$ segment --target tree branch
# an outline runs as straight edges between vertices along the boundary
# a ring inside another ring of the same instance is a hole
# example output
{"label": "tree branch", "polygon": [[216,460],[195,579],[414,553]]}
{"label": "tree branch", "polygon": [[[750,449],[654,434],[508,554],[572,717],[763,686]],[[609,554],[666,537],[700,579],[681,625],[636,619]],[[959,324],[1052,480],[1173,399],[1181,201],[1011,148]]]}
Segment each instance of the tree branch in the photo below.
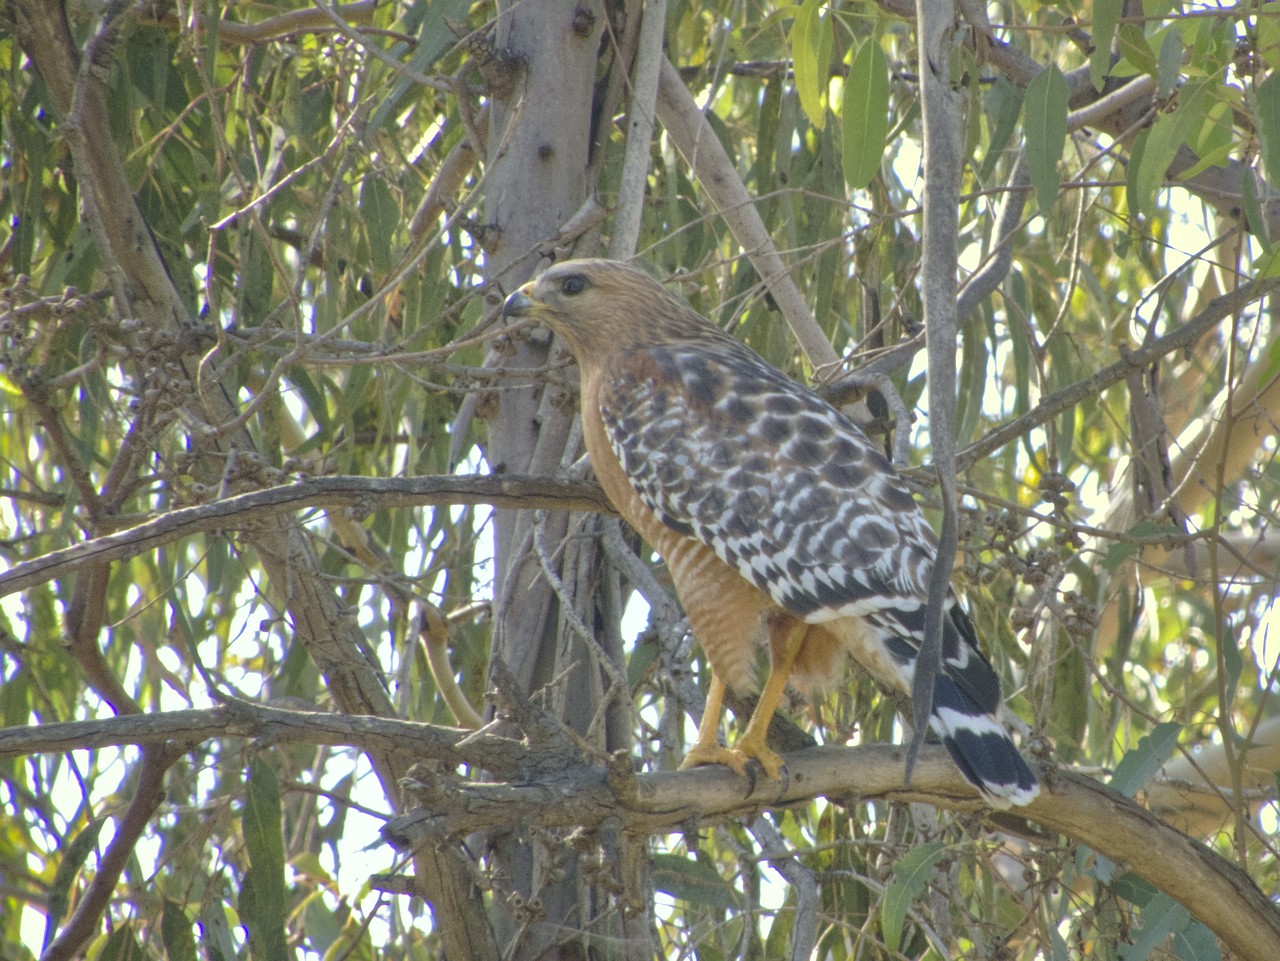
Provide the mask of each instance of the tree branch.
{"label": "tree branch", "polygon": [[656,106],[657,116],[689,165],[692,172],[705,189],[775,300],[812,365],[819,368],[837,364],[839,358],[814,317],[776,248],[750,196],[714,131],[689,93],[675,67],[664,58],[660,74]]}
{"label": "tree branch", "polygon": [[1032,429],[1086,398],[1097,394],[1123,379],[1132,371],[1142,369],[1167,354],[1192,347],[1205,333],[1232,314],[1280,287],[1280,279],[1267,278],[1243,284],[1235,290],[1214,299],[1198,314],[1181,327],[1134,350],[1124,352],[1120,360],[1089,377],[1045,398],[1027,413],[1007,422],[957,454],[957,470],[961,471]]}
{"label": "tree branch", "polygon": [[46,554],[16,565],[0,575],[0,597],[64,576],[86,564],[129,558],[195,533],[246,527],[249,523],[312,507],[347,508],[363,515],[378,510],[430,505],[487,503],[499,506],[613,513],[598,484],[522,476],[450,475],[409,478],[325,477],[304,480],[173,511],[129,529]]}
{"label": "tree branch", "polygon": [[[172,27],[204,33],[216,27],[218,42],[223,45],[244,45],[261,44],[303,33],[327,33],[336,29],[326,9],[304,8],[276,15],[257,22],[247,22],[224,19],[214,19],[194,13],[182,24],[175,15],[167,14],[150,21]],[[378,0],[357,0],[357,2],[333,5],[333,11],[350,24],[371,24]],[[146,23],[150,18],[145,15],[139,19]]]}
{"label": "tree branch", "polygon": [[[926,744],[919,753],[910,790],[903,789],[904,749],[896,745],[824,746],[788,753],[788,779],[759,782],[745,795],[743,780],[722,767],[635,775],[625,752],[605,767],[575,756],[558,760],[545,755],[548,744],[573,747],[570,739],[533,738],[542,748],[492,734],[384,718],[286,710],[236,700],[218,708],[0,729],[0,757],[128,744],[188,743],[213,737],[240,736],[279,742],[353,746],[368,751],[407,752],[450,765],[474,764],[509,780],[502,782],[472,782],[441,774],[418,775],[417,789],[431,792],[434,803],[388,822],[387,834],[398,844],[411,847],[510,823],[513,809],[529,827],[597,829],[611,818],[632,834],[671,834],[695,825],[752,817],[761,812],[825,797],[846,805],[873,801],[921,802],[956,811],[981,811],[1001,830],[1044,836],[1022,819],[987,811],[941,747]],[[1118,864],[1125,865],[1188,907],[1244,961],[1271,961],[1280,955],[1280,914],[1242,871],[1207,847],[1180,833],[1128,798],[1087,777],[1064,770],[1041,769],[1042,795],[1018,813],[1032,822],[1087,845]]]}
{"label": "tree branch", "polygon": [[627,119],[623,164],[620,178],[613,233],[609,245],[609,256],[615,259],[627,259],[634,256],[642,224],[643,205],[648,175],[659,75],[665,59],[663,49],[666,27],[666,0],[645,0],[635,61],[633,87]]}
{"label": "tree branch", "polygon": [[74,914],[42,956],[40,961],[65,961],[80,956],[85,945],[97,932],[102,916],[110,901],[128,860],[133,857],[136,844],[165,797],[163,778],[166,771],[184,752],[174,745],[153,744],[144,747],[132,800],[121,819],[106,851],[98,863],[97,870]]}
{"label": "tree branch", "polygon": [[929,579],[923,638],[915,663],[912,690],[913,735],[906,755],[908,782],[915,757],[929,729],[941,657],[943,621],[957,542],[955,443],[957,305],[956,288],[959,187],[963,162],[959,126],[960,106],[951,85],[949,53],[955,18],[954,4],[937,0],[917,0],[919,65],[924,134],[922,167],[925,173],[921,279],[928,367],[929,433],[943,510],[938,545]]}
{"label": "tree branch", "polygon": [[1025,151],[1020,152],[1010,175],[1007,191],[994,225],[990,250],[984,264],[967,279],[959,293],[956,311],[957,323],[962,323],[971,311],[997,289],[1007,276],[1013,261],[1014,245],[1013,241],[1020,227],[1025,202],[1031,191],[1028,162]]}

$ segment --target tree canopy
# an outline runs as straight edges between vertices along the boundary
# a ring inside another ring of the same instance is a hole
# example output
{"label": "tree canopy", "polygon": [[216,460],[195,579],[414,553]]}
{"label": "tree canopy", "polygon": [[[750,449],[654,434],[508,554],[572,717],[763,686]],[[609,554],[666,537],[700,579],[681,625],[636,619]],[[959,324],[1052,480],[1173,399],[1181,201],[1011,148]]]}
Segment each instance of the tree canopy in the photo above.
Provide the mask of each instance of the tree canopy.
{"label": "tree canopy", "polygon": [[[563,0],[239,4],[5,1],[0,8],[0,820],[0,957],[7,958],[867,958],[1278,958],[1276,615],[1280,334],[1272,310],[1280,268],[1280,12],[1255,4],[803,0],[799,5]],[[909,708],[852,671],[847,685],[774,718],[789,777],[749,783],[720,768],[675,772],[705,697],[707,667],[656,557],[614,514],[583,460],[571,356],[544,329],[502,321],[503,298],[547,263],[574,255],[634,259],[755,350],[860,418],[909,481],[934,524],[1046,791],[1024,812],[987,811],[937,746],[926,744],[904,784]]]}

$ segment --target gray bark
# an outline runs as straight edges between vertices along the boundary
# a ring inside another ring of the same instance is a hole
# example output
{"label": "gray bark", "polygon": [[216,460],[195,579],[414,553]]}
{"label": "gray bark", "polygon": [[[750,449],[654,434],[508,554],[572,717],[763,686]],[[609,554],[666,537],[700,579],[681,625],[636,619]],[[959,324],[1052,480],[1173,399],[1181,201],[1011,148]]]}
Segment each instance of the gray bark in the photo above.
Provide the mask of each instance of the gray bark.
{"label": "gray bark", "polygon": [[[487,253],[488,279],[498,290],[488,303],[496,311],[504,297],[543,264],[553,249],[562,258],[577,240],[579,254],[595,254],[594,234],[565,238],[565,227],[595,195],[592,131],[609,118],[593,117],[606,11],[600,0],[524,0],[501,5],[496,38],[498,49],[521,60],[521,78],[508,97],[494,101],[490,118],[485,217],[497,240]],[[621,593],[596,538],[597,519],[558,512],[499,511],[495,518],[495,563],[493,664],[509,668],[519,696],[542,692],[563,723],[603,751],[626,747],[627,725],[619,722],[620,698],[602,713],[601,706],[622,660],[618,629]],[[576,852],[551,837],[507,827],[490,832],[483,841],[497,878],[490,914],[506,958],[587,958],[591,934],[608,904],[581,873]],[[487,413],[486,457],[493,471],[547,476],[566,471],[583,455],[572,399],[559,389],[520,384],[499,393]],[[544,332],[517,332],[493,350],[488,363],[502,368],[540,368],[561,354]]]}

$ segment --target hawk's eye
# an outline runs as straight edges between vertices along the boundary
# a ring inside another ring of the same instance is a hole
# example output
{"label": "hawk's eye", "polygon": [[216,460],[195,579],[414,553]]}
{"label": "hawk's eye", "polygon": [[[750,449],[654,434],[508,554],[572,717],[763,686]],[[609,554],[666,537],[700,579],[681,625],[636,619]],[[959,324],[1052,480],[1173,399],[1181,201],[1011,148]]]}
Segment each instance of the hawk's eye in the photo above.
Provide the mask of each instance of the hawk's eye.
{"label": "hawk's eye", "polygon": [[562,293],[568,296],[576,295],[582,292],[587,286],[587,279],[581,274],[571,274],[562,281],[560,287]]}

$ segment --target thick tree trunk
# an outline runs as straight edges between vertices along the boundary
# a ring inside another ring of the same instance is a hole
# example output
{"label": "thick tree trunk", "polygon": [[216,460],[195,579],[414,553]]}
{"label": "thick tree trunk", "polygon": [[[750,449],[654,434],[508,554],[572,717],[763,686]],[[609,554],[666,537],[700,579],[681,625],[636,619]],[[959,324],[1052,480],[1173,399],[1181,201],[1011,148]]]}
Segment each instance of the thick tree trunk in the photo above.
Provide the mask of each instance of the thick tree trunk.
{"label": "thick tree trunk", "polygon": [[[501,5],[496,40],[498,49],[523,61],[522,77],[506,99],[495,102],[491,112],[485,219],[496,240],[488,252],[488,276],[505,294],[527,279],[545,259],[553,238],[595,192],[591,136],[596,124],[582,121],[593,114],[606,13],[599,0],[526,0]],[[609,662],[621,664],[620,642],[611,636],[620,620],[618,580],[608,569],[596,536],[599,519],[560,513],[499,511],[495,517],[494,629],[492,659],[508,666],[523,694],[547,689],[547,703],[567,725],[603,749],[615,749],[618,728],[600,708],[608,690]],[[492,918],[507,958],[586,958],[590,953],[587,931],[605,935],[597,918],[605,906],[595,888],[580,875],[576,853],[558,842],[513,828],[493,833],[485,842],[502,887],[495,887]],[[583,454],[572,400],[563,391],[530,386],[501,391],[488,411],[486,456],[492,470],[549,475],[566,470]],[[492,353],[489,363],[514,369],[539,369],[558,355],[545,331],[519,332]],[[578,247],[580,253],[598,253],[591,234]]]}

